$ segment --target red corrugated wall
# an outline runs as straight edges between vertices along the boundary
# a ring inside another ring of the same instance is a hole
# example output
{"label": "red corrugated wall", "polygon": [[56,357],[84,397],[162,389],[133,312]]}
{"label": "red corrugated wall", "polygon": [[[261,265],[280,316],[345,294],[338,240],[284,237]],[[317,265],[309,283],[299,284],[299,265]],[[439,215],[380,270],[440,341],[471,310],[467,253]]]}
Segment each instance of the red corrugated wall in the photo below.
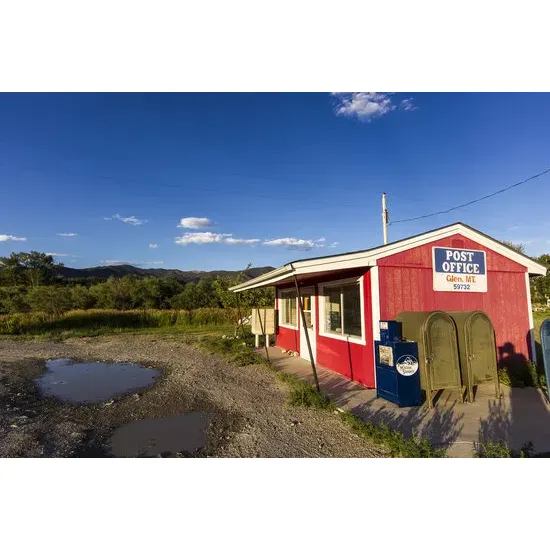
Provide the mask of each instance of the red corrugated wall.
{"label": "red corrugated wall", "polygon": [[[488,314],[495,328],[497,347],[511,342],[515,352],[530,358],[529,331],[529,308],[525,278],[526,268],[499,254],[482,246],[476,242],[459,235],[448,237],[377,261],[379,268],[380,308],[381,319],[392,319],[402,311],[459,310],[481,310]],[[437,292],[433,290],[432,259],[432,250],[433,246],[439,246],[477,250],[484,250],[486,254],[488,280],[486,293]]]}

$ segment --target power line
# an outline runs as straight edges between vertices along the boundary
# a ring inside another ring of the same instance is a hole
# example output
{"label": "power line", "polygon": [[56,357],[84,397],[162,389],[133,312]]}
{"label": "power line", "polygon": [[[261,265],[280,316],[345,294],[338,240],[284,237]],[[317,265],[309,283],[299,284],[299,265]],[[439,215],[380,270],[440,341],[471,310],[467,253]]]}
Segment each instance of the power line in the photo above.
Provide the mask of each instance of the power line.
{"label": "power line", "polygon": [[547,169],[524,180],[516,183],[492,193],[477,199],[440,211],[415,217],[390,222],[390,225],[423,219],[442,214],[446,214],[450,212],[470,205],[487,199],[497,195],[542,176],[550,172],[550,168]]}

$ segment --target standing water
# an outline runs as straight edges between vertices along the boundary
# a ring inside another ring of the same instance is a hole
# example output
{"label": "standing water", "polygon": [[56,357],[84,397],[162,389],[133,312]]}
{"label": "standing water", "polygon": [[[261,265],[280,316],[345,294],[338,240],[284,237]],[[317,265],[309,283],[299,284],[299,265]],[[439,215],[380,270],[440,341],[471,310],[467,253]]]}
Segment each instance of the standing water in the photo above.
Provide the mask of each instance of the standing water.
{"label": "standing water", "polygon": [[70,359],[56,359],[46,361],[46,373],[35,380],[43,395],[56,397],[61,400],[85,404],[97,403],[121,395],[134,392],[151,386],[160,374],[158,370],[148,368],[132,363],[104,363],[100,362],[82,363],[75,363]]}

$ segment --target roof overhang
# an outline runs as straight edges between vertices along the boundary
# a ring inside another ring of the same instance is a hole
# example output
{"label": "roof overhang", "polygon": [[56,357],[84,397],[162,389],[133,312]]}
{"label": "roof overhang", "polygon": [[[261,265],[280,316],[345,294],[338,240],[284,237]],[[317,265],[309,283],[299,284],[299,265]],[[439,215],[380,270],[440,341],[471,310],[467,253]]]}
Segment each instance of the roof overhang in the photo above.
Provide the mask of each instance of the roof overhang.
{"label": "roof overhang", "polygon": [[323,272],[338,271],[356,268],[366,268],[376,266],[378,260],[450,236],[458,234],[475,241],[525,267],[530,275],[546,275],[547,268],[539,263],[492,238],[462,223],[454,224],[385,245],[367,250],[322,257],[292,262],[272,271],[229,289],[234,292],[238,292],[260,287],[269,286],[289,280],[295,276]]}

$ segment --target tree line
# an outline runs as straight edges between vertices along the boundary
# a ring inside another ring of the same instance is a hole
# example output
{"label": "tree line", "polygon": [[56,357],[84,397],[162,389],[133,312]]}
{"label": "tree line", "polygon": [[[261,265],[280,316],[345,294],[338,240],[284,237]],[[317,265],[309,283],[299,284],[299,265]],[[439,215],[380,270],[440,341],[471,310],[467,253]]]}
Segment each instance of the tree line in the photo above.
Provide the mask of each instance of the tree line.
{"label": "tree line", "polygon": [[188,310],[202,308],[233,308],[240,306],[244,310],[258,306],[272,306],[274,302],[274,289],[259,289],[240,293],[238,297],[227,289],[243,281],[245,271],[237,277],[221,277],[185,283],[176,279],[155,278],[141,278],[131,275],[120,278],[111,277],[106,281],[97,282],[91,279],[78,281],[61,279],[60,271],[64,264],[55,262],[52,256],[33,251],[29,253],[13,253],[9,256],[0,258],[0,314],[19,313],[38,311],[53,314],[59,314],[72,309],[114,309],[119,310],[142,309],[183,309]]}
{"label": "tree line", "polygon": [[[546,266],[548,271],[546,275],[530,278],[530,287],[532,304],[538,304],[546,306],[547,301],[550,297],[550,254],[543,254],[538,257],[532,257],[532,259]],[[515,250],[525,255],[525,247],[521,244],[516,244],[510,241],[501,241],[506,245]]]}

